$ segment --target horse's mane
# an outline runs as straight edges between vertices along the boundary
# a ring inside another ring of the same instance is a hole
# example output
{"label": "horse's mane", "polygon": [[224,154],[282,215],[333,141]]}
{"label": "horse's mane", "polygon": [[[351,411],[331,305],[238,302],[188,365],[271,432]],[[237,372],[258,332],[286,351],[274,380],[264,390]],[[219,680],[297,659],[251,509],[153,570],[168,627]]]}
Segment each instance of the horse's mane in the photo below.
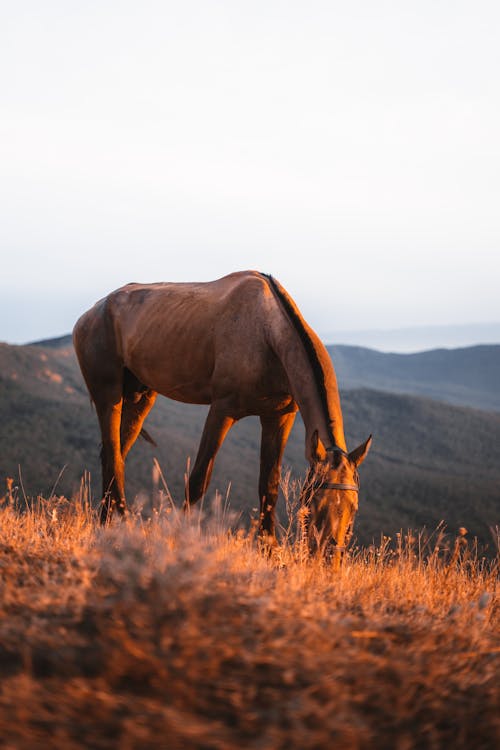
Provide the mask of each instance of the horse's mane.
{"label": "horse's mane", "polygon": [[296,304],[287,292],[281,285],[272,275],[262,274],[268,281],[272,290],[278,299],[298,334],[306,352],[313,374],[314,380],[323,409],[326,416],[327,427],[333,446],[336,443],[330,421],[328,400],[323,368],[320,361],[317,350],[305,325],[304,319],[300,313]]}

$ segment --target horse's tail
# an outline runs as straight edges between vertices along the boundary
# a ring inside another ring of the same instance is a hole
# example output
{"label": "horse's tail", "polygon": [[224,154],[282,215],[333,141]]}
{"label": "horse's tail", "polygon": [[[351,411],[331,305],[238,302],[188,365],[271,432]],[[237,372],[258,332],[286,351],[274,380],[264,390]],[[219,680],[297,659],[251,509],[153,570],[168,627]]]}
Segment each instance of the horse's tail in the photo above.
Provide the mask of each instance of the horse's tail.
{"label": "horse's tail", "polygon": [[142,428],[139,434],[140,437],[150,444],[155,447],[157,447],[157,443],[155,441],[147,431],[143,428]]}

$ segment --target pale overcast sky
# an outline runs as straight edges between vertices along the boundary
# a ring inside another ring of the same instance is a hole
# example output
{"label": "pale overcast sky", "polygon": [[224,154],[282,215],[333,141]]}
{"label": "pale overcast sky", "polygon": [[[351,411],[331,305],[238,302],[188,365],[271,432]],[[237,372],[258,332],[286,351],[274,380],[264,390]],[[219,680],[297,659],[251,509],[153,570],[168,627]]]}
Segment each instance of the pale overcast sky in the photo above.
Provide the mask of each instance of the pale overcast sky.
{"label": "pale overcast sky", "polygon": [[500,261],[500,4],[478,0],[360,1],[150,1],[18,0],[0,7],[0,243],[1,253],[0,340],[19,342],[67,333],[80,313],[105,293],[129,281],[214,279],[235,269],[254,268],[275,274],[294,296],[308,320],[323,335],[339,330],[474,323],[500,320],[498,286]]}

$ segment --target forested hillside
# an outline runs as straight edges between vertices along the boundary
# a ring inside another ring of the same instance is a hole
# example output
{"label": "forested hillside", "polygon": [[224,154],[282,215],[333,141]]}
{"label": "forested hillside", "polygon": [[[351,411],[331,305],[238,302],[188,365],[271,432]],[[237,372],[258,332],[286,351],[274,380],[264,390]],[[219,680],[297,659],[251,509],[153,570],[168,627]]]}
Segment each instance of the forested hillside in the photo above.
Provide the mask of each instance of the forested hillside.
{"label": "forested hillside", "polygon": [[500,345],[483,345],[457,349],[439,349],[411,354],[392,354],[354,346],[327,346],[335,365],[340,385],[345,389],[364,387],[396,393],[405,393],[424,396],[458,405],[469,406],[486,410],[500,411]]}

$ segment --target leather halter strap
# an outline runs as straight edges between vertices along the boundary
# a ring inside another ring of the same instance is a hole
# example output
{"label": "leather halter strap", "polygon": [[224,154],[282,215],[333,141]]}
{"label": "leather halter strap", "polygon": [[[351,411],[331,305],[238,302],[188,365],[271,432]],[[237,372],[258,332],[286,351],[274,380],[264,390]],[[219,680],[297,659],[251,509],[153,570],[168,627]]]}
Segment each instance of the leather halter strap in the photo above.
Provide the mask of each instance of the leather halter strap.
{"label": "leather halter strap", "polygon": [[338,483],[326,482],[318,484],[317,489],[333,489],[351,491],[359,492],[359,486],[357,485],[345,483]]}
{"label": "leather halter strap", "polygon": [[[359,485],[356,484],[324,482],[325,483],[319,483],[316,489],[333,489],[359,492]],[[337,452],[347,457],[348,453],[343,449],[336,445],[331,445],[333,446],[328,446],[325,450],[328,452]]]}

